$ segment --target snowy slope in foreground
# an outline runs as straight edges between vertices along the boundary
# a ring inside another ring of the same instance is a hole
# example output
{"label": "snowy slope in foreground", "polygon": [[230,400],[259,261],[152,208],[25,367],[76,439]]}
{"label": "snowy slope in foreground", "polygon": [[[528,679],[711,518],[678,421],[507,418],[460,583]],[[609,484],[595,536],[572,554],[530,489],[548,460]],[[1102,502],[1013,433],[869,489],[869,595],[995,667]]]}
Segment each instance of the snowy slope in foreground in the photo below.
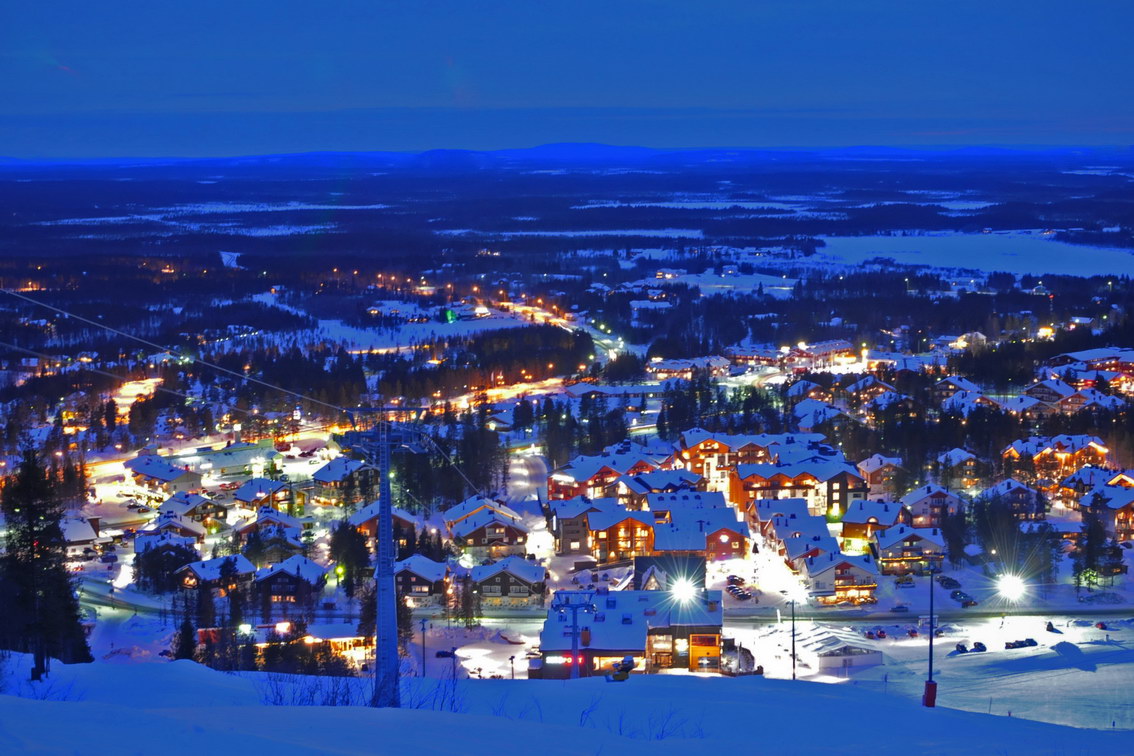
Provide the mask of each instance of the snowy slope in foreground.
{"label": "snowy slope in foreground", "polygon": [[[52,695],[66,694],[70,701],[44,701],[0,695],[0,747],[6,753],[112,754],[117,753],[338,753],[499,755],[504,754],[685,754],[725,748],[800,754],[838,753],[1027,754],[1066,753],[1121,753],[1129,741],[1129,733],[1078,729],[945,709],[927,710],[905,700],[845,686],[746,678],[733,680],[674,676],[636,677],[621,685],[591,679],[576,682],[491,680],[462,682],[455,696],[457,712],[424,710],[379,711],[352,707],[291,707],[262,705],[265,677],[219,674],[188,662],[118,665],[100,663],[53,669]],[[430,689],[445,682],[407,680],[406,698],[425,699],[418,683]],[[10,691],[23,675],[24,659],[16,658],[6,664]]]}

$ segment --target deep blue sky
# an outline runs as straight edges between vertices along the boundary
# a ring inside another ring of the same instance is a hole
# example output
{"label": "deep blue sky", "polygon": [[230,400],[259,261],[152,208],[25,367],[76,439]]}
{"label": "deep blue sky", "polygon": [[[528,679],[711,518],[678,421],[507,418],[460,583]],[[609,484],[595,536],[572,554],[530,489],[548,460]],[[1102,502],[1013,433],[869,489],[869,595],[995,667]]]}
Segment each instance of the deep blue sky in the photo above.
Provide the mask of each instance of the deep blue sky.
{"label": "deep blue sky", "polygon": [[401,150],[520,147],[559,141],[589,141],[662,147],[910,145],[1121,145],[1134,143],[1134,0],[834,0],[684,0],[400,0],[185,0],[6,2],[0,12],[0,155],[21,157],[190,156],[337,150]]}

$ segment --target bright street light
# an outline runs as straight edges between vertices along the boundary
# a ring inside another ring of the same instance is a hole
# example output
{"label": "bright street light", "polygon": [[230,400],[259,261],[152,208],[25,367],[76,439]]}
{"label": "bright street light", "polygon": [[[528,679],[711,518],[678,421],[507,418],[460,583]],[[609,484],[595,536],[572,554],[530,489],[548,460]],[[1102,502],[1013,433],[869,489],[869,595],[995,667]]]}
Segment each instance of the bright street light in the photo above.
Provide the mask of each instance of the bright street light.
{"label": "bright street light", "polygon": [[1009,601],[1014,602],[1018,601],[1023,597],[1027,590],[1027,586],[1025,582],[1020,576],[1008,574],[999,577],[996,585],[998,594]]}
{"label": "bright street light", "polygon": [[687,578],[680,578],[674,581],[671,591],[674,599],[681,603],[686,603],[692,600],[696,596],[697,590],[696,586],[692,581]]}

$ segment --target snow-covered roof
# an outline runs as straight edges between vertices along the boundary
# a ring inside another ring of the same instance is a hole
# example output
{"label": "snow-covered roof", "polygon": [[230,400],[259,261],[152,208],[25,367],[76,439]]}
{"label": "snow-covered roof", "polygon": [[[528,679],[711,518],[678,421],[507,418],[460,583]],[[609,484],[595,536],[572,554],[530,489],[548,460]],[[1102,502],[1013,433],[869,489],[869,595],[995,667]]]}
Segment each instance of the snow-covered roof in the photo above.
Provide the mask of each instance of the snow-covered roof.
{"label": "snow-covered roof", "polygon": [[732,508],[713,508],[696,510],[673,510],[671,522],[654,525],[654,550],[658,552],[677,551],[703,551],[706,547],[706,537],[721,530],[728,530],[747,539],[750,535],[747,523],[738,519]]}
{"label": "snow-covered roof", "polygon": [[903,461],[901,457],[889,457],[877,453],[859,462],[857,466],[860,471],[867,474],[875,472],[882,469],[887,466],[901,467]]}
{"label": "snow-covered roof", "polygon": [[[348,518],[348,523],[356,527],[360,527],[368,522],[377,519],[380,513],[380,501],[376,500],[360,509]],[[414,524],[416,526],[419,522],[419,518],[403,509],[392,505],[391,510],[392,519]]]}
{"label": "snow-covered roof", "polygon": [[135,553],[139,554],[155,548],[164,548],[183,547],[195,550],[197,540],[189,536],[179,536],[167,531],[138,533],[133,543]]}
{"label": "snow-covered roof", "polygon": [[648,527],[654,527],[655,518],[649,512],[631,511],[622,508],[596,512],[591,512],[587,514],[588,529],[594,531],[601,531],[606,530],[626,520],[633,520]]}
{"label": "snow-covered roof", "polygon": [[903,525],[898,525],[887,529],[875,532],[874,537],[880,549],[887,549],[905,540],[913,538],[930,542],[944,548],[944,538],[939,528],[914,528]]}
{"label": "snow-covered roof", "polygon": [[874,575],[878,574],[877,564],[869,554],[849,555],[836,551],[828,551],[825,553],[806,558],[802,566],[803,570],[809,577],[813,578],[830,570],[846,565],[859,568]]}
{"label": "snow-covered roof", "polygon": [[947,467],[955,467],[977,457],[969,451],[959,448],[955,448],[943,453],[936,458],[937,463]]}
{"label": "snow-covered roof", "polygon": [[256,582],[268,579],[277,574],[284,573],[298,577],[311,584],[315,584],[325,577],[328,569],[301,555],[293,555],[280,563],[258,570],[255,577]]}
{"label": "snow-covered roof", "polygon": [[405,571],[409,572],[431,583],[437,582],[443,579],[448,571],[448,565],[444,562],[438,562],[420,554],[415,554],[395,563],[394,568],[395,574]]}
{"label": "snow-covered roof", "polygon": [[544,581],[548,571],[542,566],[519,556],[510,556],[491,564],[474,567],[471,571],[470,576],[473,582],[480,583],[502,573],[506,573],[521,580],[530,585]]}
{"label": "snow-covered roof", "polygon": [[233,560],[236,574],[241,575],[249,575],[255,572],[255,567],[242,553],[237,555],[220,557],[190,563],[178,569],[177,572],[188,571],[192,572],[199,580],[212,581],[220,579],[222,567],[226,561]]}
{"label": "snow-covered roof", "polygon": [[652,512],[657,512],[698,509],[730,508],[722,492],[681,491],[672,493],[651,493],[646,496],[647,509]]}
{"label": "snow-covered roof", "polygon": [[70,544],[79,544],[92,542],[97,538],[97,534],[89,521],[83,518],[71,518],[62,519],[60,523],[65,541]]}
{"label": "snow-covered roof", "polygon": [[521,519],[520,515],[502,502],[486,497],[475,495],[443,512],[443,517],[446,523],[455,523],[487,508],[496,512],[508,519],[517,521]]}
{"label": "snow-covered roof", "polygon": [[203,538],[207,532],[205,526],[194,520],[172,511],[162,511],[159,516],[146,525],[141,532],[156,532],[164,530],[173,530],[192,533],[199,538]]}
{"label": "snow-covered roof", "polygon": [[847,464],[836,459],[822,458],[824,459],[781,465],[767,463],[741,464],[736,466],[736,474],[741,480],[754,476],[767,480],[778,475],[794,478],[805,475],[813,477],[820,481],[827,481],[841,474],[846,474],[857,480],[862,481],[862,477],[857,470]]}
{"label": "snow-covered roof", "polygon": [[1075,389],[1061,380],[1055,379],[1049,379],[1036,382],[1026,387],[1023,391],[1028,392],[1034,389],[1046,389],[1056,394],[1061,397],[1066,397],[1072,395],[1075,391]]}
{"label": "snow-covered roof", "polygon": [[312,475],[312,480],[318,483],[336,483],[341,482],[365,466],[363,461],[343,456],[339,456],[331,460],[317,470]]}
{"label": "snow-covered roof", "polygon": [[1000,496],[1005,496],[1017,491],[1025,491],[1033,495],[1037,494],[1034,490],[1013,478],[1009,478],[995,484],[983,490],[977,497],[983,499],[988,499]]}
{"label": "snow-covered roof", "polygon": [[788,518],[792,517],[803,518],[811,516],[805,499],[793,497],[778,499],[772,498],[755,500],[753,510],[758,521],[767,522],[777,516]]}
{"label": "snow-covered roof", "polygon": [[703,478],[689,470],[677,469],[675,470],[656,470],[631,476],[623,475],[617,481],[631,491],[637,494],[647,494],[653,492],[692,488]]}
{"label": "snow-covered roof", "polygon": [[504,515],[493,509],[484,509],[452,525],[451,530],[454,537],[463,538],[480,529],[494,523],[504,525],[524,533],[528,532],[528,528],[518,521]]}
{"label": "snow-covered roof", "polygon": [[720,591],[703,591],[686,601],[676,600],[670,591],[640,591],[629,590],[604,593],[577,591],[557,591],[551,604],[540,637],[541,651],[563,652],[572,650],[572,637],[563,631],[570,623],[572,615],[568,612],[561,616],[555,606],[558,601],[581,601],[589,598],[595,611],[577,613],[580,630],[589,630],[589,643],[580,648],[601,651],[628,651],[645,650],[648,632],[652,628],[685,627],[720,628],[723,623],[723,604]]}
{"label": "snow-covered roof", "polygon": [[773,517],[770,524],[774,537],[782,542],[794,537],[815,538],[829,537],[830,533],[825,518],[817,515],[809,515],[802,517],[789,516],[783,517]]}
{"label": "snow-covered roof", "polygon": [[259,478],[252,478],[237,489],[234,493],[234,498],[239,501],[247,503],[258,503],[262,498],[275,494],[289,485],[282,481]]}
{"label": "snow-covered roof", "polygon": [[805,555],[813,553],[836,553],[840,551],[839,543],[834,537],[828,534],[822,535],[808,535],[794,536],[783,540],[784,551],[787,559],[793,561]]}
{"label": "snow-covered roof", "polygon": [[902,505],[911,508],[915,506],[927,498],[932,497],[944,497],[959,501],[960,498],[950,492],[942,486],[937,484],[927,484],[913,489],[904,496],[901,501]]}
{"label": "snow-covered roof", "polygon": [[980,388],[974,383],[968,379],[961,376],[954,375],[945,378],[939,381],[935,384],[935,388],[950,386],[960,391],[967,391],[976,393],[980,393]]}
{"label": "snow-covered roof", "polygon": [[136,474],[168,483],[179,479],[183,476],[190,474],[195,474],[185,468],[174,466],[162,457],[155,455],[141,455],[125,462],[124,467]]}
{"label": "snow-covered roof", "polygon": [[872,522],[885,526],[890,526],[896,523],[903,507],[899,503],[868,500],[856,500],[851,502],[841,519],[843,523],[856,524],[867,524]]}
{"label": "snow-covered roof", "polygon": [[1083,503],[1094,504],[1101,504],[1112,510],[1119,510],[1134,505],[1134,488],[1122,486],[1102,485],[1096,487],[1082,498]]}
{"label": "snow-covered roof", "polygon": [[183,515],[203,505],[216,505],[216,502],[206,497],[196,493],[190,493],[182,491],[171,496],[164,502],[160,505],[160,511],[165,512],[172,512],[179,515]]}
{"label": "snow-covered roof", "polygon": [[561,520],[572,519],[590,511],[619,510],[621,506],[616,498],[606,497],[591,499],[584,496],[577,496],[569,499],[549,501],[549,506],[554,514]]}

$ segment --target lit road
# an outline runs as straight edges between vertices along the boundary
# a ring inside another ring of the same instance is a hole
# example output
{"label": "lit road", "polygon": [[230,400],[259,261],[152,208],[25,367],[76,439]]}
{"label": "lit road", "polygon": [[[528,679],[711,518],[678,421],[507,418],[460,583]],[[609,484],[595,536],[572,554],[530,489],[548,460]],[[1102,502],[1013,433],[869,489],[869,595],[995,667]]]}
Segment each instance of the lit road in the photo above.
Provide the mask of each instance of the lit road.
{"label": "lit road", "polygon": [[510,460],[509,469],[508,494],[510,502],[521,502],[536,499],[543,501],[547,499],[547,487],[548,465],[545,457],[534,455],[513,455]]}

